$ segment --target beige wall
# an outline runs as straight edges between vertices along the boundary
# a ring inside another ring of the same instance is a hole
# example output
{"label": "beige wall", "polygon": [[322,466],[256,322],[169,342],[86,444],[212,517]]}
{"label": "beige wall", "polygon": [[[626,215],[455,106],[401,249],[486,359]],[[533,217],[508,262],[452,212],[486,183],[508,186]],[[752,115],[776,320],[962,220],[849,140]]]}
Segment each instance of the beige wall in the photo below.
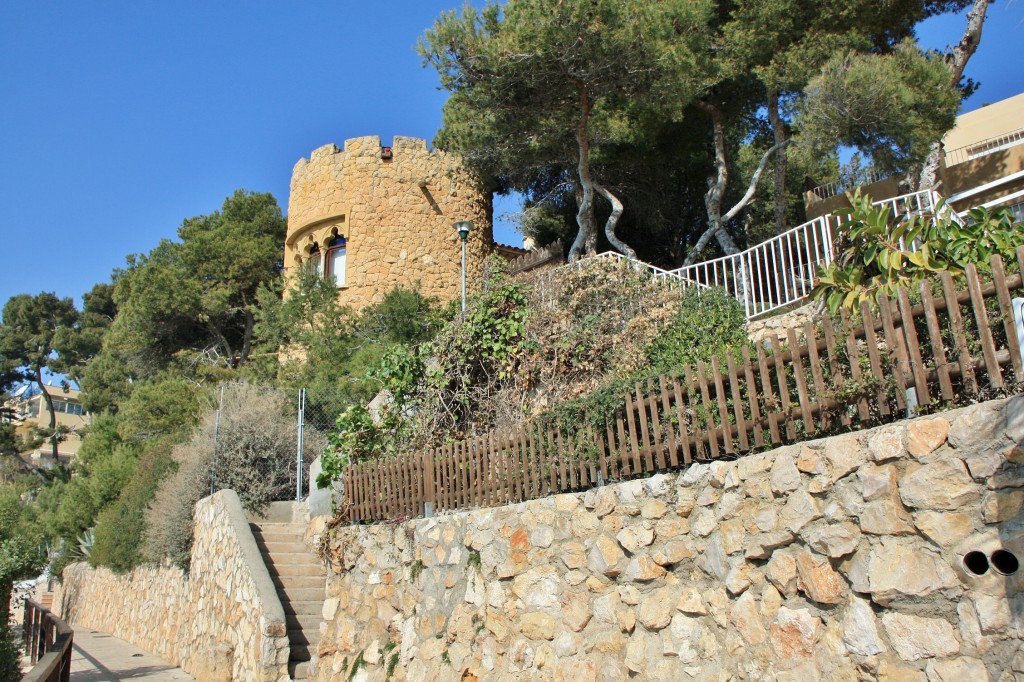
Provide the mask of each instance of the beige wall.
{"label": "beige wall", "polygon": [[425,140],[408,137],[395,137],[392,160],[382,159],[380,137],[370,136],[346,140],[343,151],[331,144],[313,151],[309,159],[300,159],[293,171],[289,201],[285,261],[286,273],[294,273],[315,242],[323,249],[332,235],[344,236],[347,242],[346,285],[338,291],[340,301],[357,309],[379,301],[387,291],[399,285],[411,288],[418,281],[423,293],[447,301],[459,296],[461,289],[461,245],[453,225],[456,220],[472,220],[475,226],[468,239],[467,286],[473,291],[481,280],[483,262],[492,245],[490,194],[480,190],[477,180],[465,170],[458,158],[445,152],[428,150]]}
{"label": "beige wall", "polygon": [[947,152],[1020,129],[1024,127],[1024,93],[1023,93],[958,116],[955,127],[944,136],[943,145]]}

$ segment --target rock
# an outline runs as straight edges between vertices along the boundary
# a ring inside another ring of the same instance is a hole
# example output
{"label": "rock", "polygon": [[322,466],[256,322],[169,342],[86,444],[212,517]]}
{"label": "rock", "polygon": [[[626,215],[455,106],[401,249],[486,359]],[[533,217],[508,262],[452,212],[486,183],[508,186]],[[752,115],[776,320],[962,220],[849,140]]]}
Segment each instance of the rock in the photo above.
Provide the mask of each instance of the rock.
{"label": "rock", "polygon": [[650,520],[662,519],[668,511],[668,506],[662,501],[656,498],[651,498],[641,508],[641,514],[642,518]]}
{"label": "rock", "polygon": [[581,592],[566,592],[561,599],[562,610],[561,608],[562,621],[568,629],[574,632],[580,632],[589,622],[593,615],[588,594]]}
{"label": "rock", "polygon": [[921,597],[958,584],[958,580],[952,570],[942,558],[924,549],[918,544],[883,538],[871,551],[867,566],[869,590],[873,600],[883,605],[900,596]]}
{"label": "rock", "polygon": [[762,589],[761,598],[760,613],[766,621],[774,620],[783,601],[782,597],[778,590],[769,583]]}
{"label": "rock", "polygon": [[930,454],[946,441],[949,433],[950,425],[946,419],[938,417],[934,418],[913,420],[907,424],[907,450],[913,456],[917,458]]}
{"label": "rock", "polygon": [[550,615],[543,612],[529,612],[520,616],[519,623],[522,634],[529,639],[554,640],[556,629],[556,620]]}
{"label": "rock", "polygon": [[822,454],[829,465],[833,482],[838,481],[859,467],[866,460],[866,453],[864,453],[857,434],[851,433],[826,439]]}
{"label": "rock", "polygon": [[858,471],[857,474],[861,487],[863,498],[866,501],[889,497],[896,493],[896,469],[893,465],[879,466],[872,464],[863,465]]}
{"label": "rock", "polygon": [[762,453],[753,455],[744,456],[737,461],[738,467],[738,475],[741,481],[747,481],[758,475],[770,470],[773,464],[770,453]]}
{"label": "rock", "polygon": [[766,568],[766,577],[782,594],[788,597],[796,593],[797,585],[797,564],[795,558],[788,552],[778,552],[773,555]]}
{"label": "rock", "polygon": [[738,519],[721,522],[719,529],[723,549],[726,554],[733,554],[742,551],[746,534],[742,520]]}
{"label": "rock", "polygon": [[809,474],[813,476],[818,475],[825,475],[829,473],[827,465],[816,450],[806,446],[800,448],[798,459],[796,463],[797,469],[803,473]]}
{"label": "rock", "polygon": [[820,556],[805,549],[797,553],[796,562],[798,578],[798,588],[802,591],[812,600],[821,604],[835,604],[839,602],[842,589],[842,581],[840,577],[833,569],[827,558]]}
{"label": "rock", "polygon": [[751,592],[745,592],[733,605],[729,615],[729,619],[747,645],[757,645],[763,643],[767,638],[767,633],[762,623],[756,606],[756,602]]}
{"label": "rock", "polygon": [[785,606],[780,606],[775,621],[770,628],[770,637],[773,647],[773,653],[787,661],[794,658],[807,658],[812,656],[820,625],[820,619],[812,616],[807,609],[791,609]]}
{"label": "rock", "polygon": [[1019,444],[1024,444],[1024,395],[1018,394],[1006,402],[1002,408],[1002,428],[1010,440]]}
{"label": "rock", "polygon": [[985,653],[990,647],[989,640],[982,635],[980,622],[972,602],[965,598],[957,605],[957,614],[959,629],[962,641],[975,649],[979,653]]}
{"label": "rock", "polygon": [[882,660],[878,667],[878,674],[877,678],[879,682],[926,682],[926,675],[922,672],[910,667],[901,666],[889,660]]}
{"label": "rock", "polygon": [[618,591],[613,590],[593,600],[593,617],[596,621],[609,624],[613,624],[617,623],[616,615],[622,603]]}
{"label": "rock", "polygon": [[607,486],[599,489],[595,496],[593,510],[600,518],[611,514],[618,503],[618,498],[613,487]]}
{"label": "rock", "polygon": [[986,682],[990,680],[985,664],[979,659],[967,657],[962,657],[954,659],[941,661],[929,661],[926,669],[929,682]]}
{"label": "rock", "polygon": [[716,460],[710,464],[711,474],[710,482],[714,487],[729,490],[739,485],[738,470],[738,466],[736,462],[732,462],[720,460]]}
{"label": "rock", "polygon": [[944,548],[950,548],[959,543],[975,530],[975,524],[973,515],[962,512],[946,512],[922,511],[914,514],[913,519],[916,526],[925,536],[934,543]]}
{"label": "rock", "polygon": [[621,573],[620,562],[625,556],[616,540],[607,534],[601,534],[594,541],[587,555],[587,566],[593,572],[610,577],[616,577]]}
{"label": "rock", "polygon": [[685,540],[671,540],[659,548],[654,549],[651,553],[652,558],[659,566],[668,566],[676,564],[683,560],[692,558],[696,556],[695,552],[689,542]]}
{"label": "rock", "polygon": [[751,567],[745,561],[741,561],[732,567],[727,576],[725,582],[725,586],[729,593],[735,596],[745,591],[752,583]]}
{"label": "rock", "polygon": [[616,536],[616,538],[625,550],[632,554],[642,548],[650,545],[654,539],[654,532],[652,528],[646,528],[641,525],[634,524],[627,527],[620,531]]}
{"label": "rock", "polygon": [[776,682],[819,682],[821,679],[821,673],[814,661],[809,660],[802,663],[790,670],[784,671],[780,671],[775,677]]}
{"label": "rock", "polygon": [[981,630],[985,634],[991,634],[1000,632],[1009,626],[1011,621],[1010,605],[1008,599],[1002,596],[978,594],[973,599]]}
{"label": "rock", "polygon": [[746,559],[762,560],[767,559],[772,556],[775,549],[789,545],[795,539],[795,535],[788,531],[773,531],[775,532],[761,533],[756,535],[749,539],[747,550],[744,555]]}
{"label": "rock", "polygon": [[846,522],[839,524],[821,526],[809,532],[805,531],[802,536],[806,543],[815,551],[831,558],[839,558],[850,554],[856,550],[861,537],[860,530],[853,523]]}
{"label": "rock", "polygon": [[928,618],[905,614],[895,611],[888,611],[881,616],[883,626],[893,647],[902,659],[909,662],[932,657],[948,657],[960,652],[959,644],[952,626],[948,621],[938,618]]}
{"label": "rock", "polygon": [[781,520],[784,526],[794,533],[799,533],[802,528],[812,521],[822,517],[820,510],[816,501],[805,490],[799,490],[790,495],[782,511]]}
{"label": "rock", "polygon": [[548,526],[542,526],[534,529],[530,534],[530,542],[535,547],[542,548],[546,548],[550,547],[554,539],[554,530]]}
{"label": "rock", "polygon": [[516,577],[512,583],[512,593],[524,602],[527,607],[539,609],[556,609],[559,605],[560,579],[556,569],[549,565],[543,565],[532,569]]}
{"label": "rock", "polygon": [[911,517],[896,497],[871,501],[865,505],[860,514],[859,522],[862,531],[869,534],[886,536],[895,535],[909,535],[915,532],[914,528],[911,524]]}
{"label": "rock", "polygon": [[873,656],[884,652],[885,648],[879,636],[876,619],[869,602],[857,597],[851,597],[842,621],[843,642],[851,653],[862,656]]}
{"label": "rock", "polygon": [[671,588],[661,588],[648,594],[641,603],[638,614],[638,621],[649,630],[656,631],[667,627],[671,620],[677,599],[676,591]]}
{"label": "rock", "polygon": [[953,457],[926,464],[907,474],[899,484],[899,493],[904,504],[912,508],[955,511],[975,502],[980,498],[980,491],[971,478],[963,462]]}
{"label": "rock", "polygon": [[1019,516],[1024,505],[1024,491],[1016,490],[1008,492],[986,492],[982,501],[982,516],[985,523],[998,523],[1015,519]]}
{"label": "rock", "polygon": [[659,565],[647,554],[642,554],[631,559],[628,564],[624,573],[624,579],[637,582],[647,582],[661,577],[666,574],[666,570]]}
{"label": "rock", "polygon": [[333,620],[338,609],[339,603],[339,598],[330,598],[325,601],[322,608],[322,614],[323,620],[328,622]]}
{"label": "rock", "polygon": [[725,579],[731,566],[723,548],[721,544],[720,538],[716,537],[709,542],[705,551],[697,560],[697,565],[709,575],[721,581]]}
{"label": "rock", "polygon": [[784,451],[777,456],[771,470],[771,483],[773,492],[778,495],[793,491],[799,488],[801,483],[801,478],[800,473],[796,466],[792,456]]}
{"label": "rock", "polygon": [[676,603],[675,607],[681,612],[692,615],[703,615],[707,614],[707,610],[705,606],[699,590],[689,586],[682,589]]}
{"label": "rock", "polygon": [[691,525],[691,529],[694,534],[699,537],[705,537],[711,534],[717,527],[717,520],[714,514],[710,509],[702,508],[695,515]]}
{"label": "rock", "polygon": [[987,450],[982,452],[964,457],[965,462],[972,477],[979,482],[983,482],[995,474],[1003,463],[1003,457],[997,452],[991,450]]}
{"label": "rock", "polygon": [[872,460],[882,462],[903,457],[906,451],[904,446],[903,437],[904,426],[900,425],[896,425],[880,429],[868,440],[868,450]]}
{"label": "rock", "polygon": [[561,544],[558,550],[558,556],[566,567],[571,570],[583,568],[587,562],[587,558],[585,548],[581,543],[575,541],[567,542]]}

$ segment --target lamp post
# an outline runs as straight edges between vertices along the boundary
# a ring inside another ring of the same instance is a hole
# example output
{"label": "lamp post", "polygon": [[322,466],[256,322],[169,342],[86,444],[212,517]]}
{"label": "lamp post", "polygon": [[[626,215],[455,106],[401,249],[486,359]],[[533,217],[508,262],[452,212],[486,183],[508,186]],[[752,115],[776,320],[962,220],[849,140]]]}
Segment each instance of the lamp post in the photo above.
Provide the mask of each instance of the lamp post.
{"label": "lamp post", "polygon": [[462,304],[462,311],[466,311],[466,257],[467,239],[473,225],[472,221],[466,220],[454,222],[454,225],[461,240],[462,246],[462,259],[461,282]]}

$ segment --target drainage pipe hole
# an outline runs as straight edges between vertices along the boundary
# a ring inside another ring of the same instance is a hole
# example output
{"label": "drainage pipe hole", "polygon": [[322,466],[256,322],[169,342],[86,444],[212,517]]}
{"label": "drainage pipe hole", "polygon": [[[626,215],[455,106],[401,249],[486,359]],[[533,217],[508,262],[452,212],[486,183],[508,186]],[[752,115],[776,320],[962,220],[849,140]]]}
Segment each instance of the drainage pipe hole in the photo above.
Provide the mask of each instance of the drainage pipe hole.
{"label": "drainage pipe hole", "polygon": [[991,556],[991,565],[996,572],[1002,575],[1007,576],[1012,575],[1018,571],[1019,567],[1019,559],[1012,553],[1004,549],[1000,549],[993,552]]}
{"label": "drainage pipe hole", "polygon": [[983,552],[977,551],[971,551],[964,555],[963,560],[964,568],[973,575],[984,575],[989,570],[989,560]]}

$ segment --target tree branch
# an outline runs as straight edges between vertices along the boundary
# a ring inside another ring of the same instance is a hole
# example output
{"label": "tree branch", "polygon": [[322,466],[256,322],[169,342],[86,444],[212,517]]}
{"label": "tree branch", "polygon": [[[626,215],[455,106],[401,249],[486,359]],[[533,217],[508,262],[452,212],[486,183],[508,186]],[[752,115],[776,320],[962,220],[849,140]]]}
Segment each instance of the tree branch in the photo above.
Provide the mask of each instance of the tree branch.
{"label": "tree branch", "polygon": [[605,224],[605,234],[611,245],[619,251],[629,257],[633,259],[637,258],[636,252],[630,247],[618,238],[615,232],[615,228],[623,212],[623,205],[619,199],[606,188],[598,183],[594,183],[594,190],[610,202],[612,206],[612,210]]}

